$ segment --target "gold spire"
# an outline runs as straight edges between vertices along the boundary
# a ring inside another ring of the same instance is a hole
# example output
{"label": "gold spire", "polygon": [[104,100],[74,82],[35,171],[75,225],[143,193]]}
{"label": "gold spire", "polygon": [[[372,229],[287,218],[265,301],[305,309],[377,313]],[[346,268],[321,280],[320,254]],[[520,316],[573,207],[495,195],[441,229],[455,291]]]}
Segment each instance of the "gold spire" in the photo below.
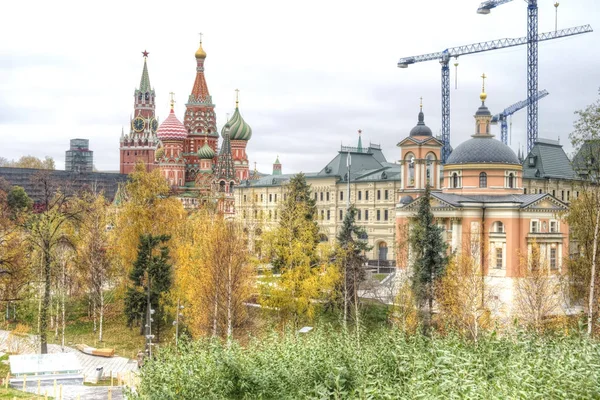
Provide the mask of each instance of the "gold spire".
{"label": "gold spire", "polygon": [[420,98],[420,111],[422,111],[423,105],[423,101],[422,103],[423,98],[421,96]]}
{"label": "gold spire", "polygon": [[170,98],[170,102],[171,110],[174,110],[174,106],[175,102],[174,97],[175,93],[173,92],[169,92]]}
{"label": "gold spire", "polygon": [[484,72],[481,76],[482,80],[482,91],[480,95],[480,98],[483,103],[486,100],[487,96],[487,95],[485,92],[485,80],[487,77]]}
{"label": "gold spire", "polygon": [[236,108],[238,108],[239,104],[239,89],[235,89],[236,95]]}
{"label": "gold spire", "polygon": [[199,47],[195,54],[195,58],[200,59],[205,59],[206,57],[206,52],[203,50],[202,45],[202,33],[199,33],[200,37],[200,40]]}

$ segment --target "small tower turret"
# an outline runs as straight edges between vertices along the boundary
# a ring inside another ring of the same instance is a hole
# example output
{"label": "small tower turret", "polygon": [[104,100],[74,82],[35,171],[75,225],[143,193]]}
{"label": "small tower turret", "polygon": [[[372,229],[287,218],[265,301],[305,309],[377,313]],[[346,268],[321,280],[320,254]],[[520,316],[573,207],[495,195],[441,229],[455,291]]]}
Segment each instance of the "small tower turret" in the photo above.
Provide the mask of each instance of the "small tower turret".
{"label": "small tower turret", "polygon": [[273,165],[273,170],[272,175],[281,175],[282,173],[282,166],[279,160],[279,159],[278,155]]}

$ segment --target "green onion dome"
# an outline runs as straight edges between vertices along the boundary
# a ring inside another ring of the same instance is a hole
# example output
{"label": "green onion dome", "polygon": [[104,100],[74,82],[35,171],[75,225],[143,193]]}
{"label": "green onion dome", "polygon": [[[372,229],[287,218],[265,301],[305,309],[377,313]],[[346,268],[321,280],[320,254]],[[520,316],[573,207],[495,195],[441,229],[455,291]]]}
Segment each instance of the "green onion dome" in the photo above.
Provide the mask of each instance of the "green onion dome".
{"label": "green onion dome", "polygon": [[199,149],[197,154],[200,159],[210,159],[214,158],[215,154],[214,150],[205,142],[205,144]]}
{"label": "green onion dome", "polygon": [[[230,128],[230,140],[243,140],[247,141],[251,139],[252,133],[252,129],[244,120],[241,115],[237,106],[236,107],[233,116],[229,119],[228,124]],[[223,127],[221,134],[224,138],[225,127]]]}

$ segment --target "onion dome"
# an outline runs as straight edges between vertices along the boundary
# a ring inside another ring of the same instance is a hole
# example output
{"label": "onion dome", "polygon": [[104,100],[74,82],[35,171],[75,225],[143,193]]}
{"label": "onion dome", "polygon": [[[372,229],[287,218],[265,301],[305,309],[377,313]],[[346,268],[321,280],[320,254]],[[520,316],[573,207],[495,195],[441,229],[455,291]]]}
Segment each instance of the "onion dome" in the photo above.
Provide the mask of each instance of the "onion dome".
{"label": "onion dome", "polygon": [[179,121],[175,115],[174,111],[173,104],[168,117],[165,120],[159,127],[156,134],[159,140],[163,141],[184,140],[187,136],[187,132],[183,124]]}
{"label": "onion dome", "polygon": [[[233,115],[227,122],[226,126],[229,126],[229,130],[230,140],[242,140],[247,141],[251,139],[252,133],[252,129],[245,121],[242,117],[239,110],[239,100],[238,96],[239,92],[236,88],[236,105],[235,110]],[[225,136],[225,125],[222,130],[221,134],[224,139]]]}
{"label": "onion dome", "polygon": [[213,149],[209,146],[207,142],[205,142],[203,146],[198,150],[197,154],[200,159],[213,159],[215,155],[215,153]]}
{"label": "onion dome", "polygon": [[409,195],[405,195],[400,199],[400,203],[404,205],[409,204],[413,201],[413,198]]}
{"label": "onion dome", "polygon": [[432,132],[430,128],[425,125],[424,120],[424,114],[422,110],[422,102],[420,106],[420,111],[418,115],[418,121],[417,125],[413,128],[412,128],[410,132],[410,136],[432,136]]}
{"label": "onion dome", "polygon": [[195,58],[198,59],[205,59],[207,55],[205,51],[203,50],[202,45],[202,41],[200,41],[199,47],[195,54]]}

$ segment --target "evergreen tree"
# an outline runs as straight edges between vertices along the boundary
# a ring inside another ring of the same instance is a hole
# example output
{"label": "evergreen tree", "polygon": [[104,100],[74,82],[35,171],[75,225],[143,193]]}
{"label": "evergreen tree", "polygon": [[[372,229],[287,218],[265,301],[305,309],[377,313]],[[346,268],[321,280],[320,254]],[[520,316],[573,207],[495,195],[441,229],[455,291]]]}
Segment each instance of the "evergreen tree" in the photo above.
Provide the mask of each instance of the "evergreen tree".
{"label": "evergreen tree", "polygon": [[7,203],[13,214],[14,215],[20,212],[30,210],[33,204],[33,202],[22,187],[18,186],[13,186],[8,193],[7,198]]}
{"label": "evergreen tree", "polygon": [[444,275],[448,259],[446,254],[447,246],[442,237],[442,228],[438,226],[435,222],[430,203],[431,197],[429,184],[427,186],[425,192],[419,204],[419,208],[414,218],[414,223],[412,224],[409,236],[409,242],[413,260],[412,287],[415,296],[420,308],[428,305],[428,316],[425,326],[430,327],[432,322],[433,304],[435,293],[434,289],[437,282]]}
{"label": "evergreen tree", "polygon": [[366,233],[363,227],[356,225],[356,209],[353,204],[348,210],[344,218],[342,226],[337,236],[338,247],[337,252],[337,258],[341,266],[342,279],[341,286],[341,290],[343,302],[343,317],[344,327],[347,324],[348,316],[354,314],[354,319],[358,329],[359,319],[359,303],[358,290],[360,282],[364,280],[364,271],[363,266],[366,261],[364,253],[372,248],[366,244],[366,241],[360,240],[365,237]]}
{"label": "evergreen tree", "polygon": [[316,251],[319,240],[319,229],[316,219],[317,213],[315,201],[312,197],[310,188],[306,181],[304,174],[300,173],[292,177],[287,188],[281,210],[278,227],[274,231],[271,243],[272,262],[275,272],[279,272],[286,268],[292,268],[304,262],[293,256],[300,254],[310,259],[311,265],[316,265],[318,259]]}
{"label": "evergreen tree", "polygon": [[138,255],[129,276],[134,286],[128,288],[125,299],[125,311],[129,327],[136,321],[140,322],[140,334],[144,334],[144,328],[147,323],[148,311],[147,306],[149,297],[151,309],[155,310],[154,318],[156,325],[156,331],[157,340],[160,340],[160,323],[164,316],[164,305],[161,301],[163,294],[167,293],[171,287],[173,281],[171,264],[169,264],[169,250],[166,244],[171,238],[167,235],[156,235],[144,234],[139,236]]}

